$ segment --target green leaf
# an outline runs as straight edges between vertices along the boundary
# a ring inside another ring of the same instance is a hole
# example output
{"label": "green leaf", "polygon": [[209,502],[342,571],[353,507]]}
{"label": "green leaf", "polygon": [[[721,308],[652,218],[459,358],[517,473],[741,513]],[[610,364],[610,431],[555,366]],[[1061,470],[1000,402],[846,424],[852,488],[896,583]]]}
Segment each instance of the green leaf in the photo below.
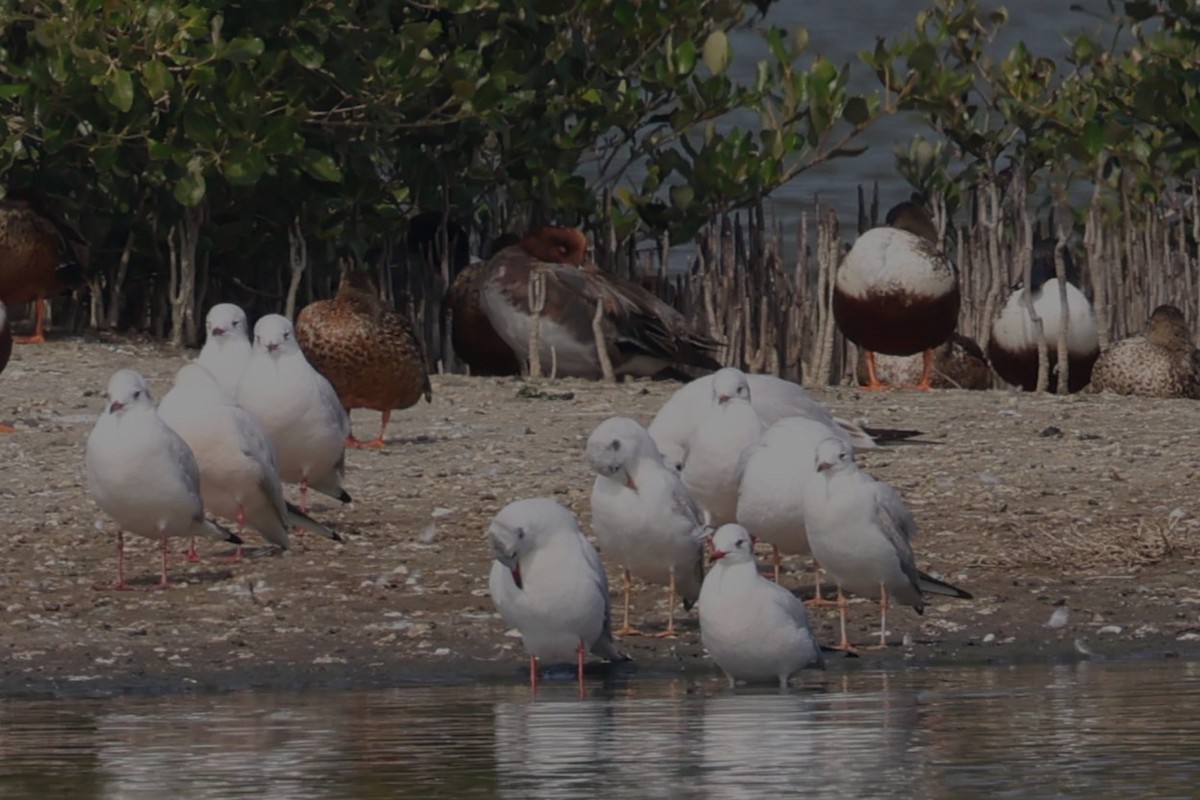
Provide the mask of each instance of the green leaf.
{"label": "green leaf", "polygon": [[132,77],[127,70],[117,69],[107,75],[104,87],[104,94],[109,103],[121,112],[127,112],[132,108],[134,94]]}
{"label": "green leaf", "polygon": [[289,52],[294,59],[303,67],[307,69],[316,69],[322,66],[324,62],[324,55],[319,49],[309,44],[299,43],[291,47]]}
{"label": "green leaf", "polygon": [[343,179],[343,175],[334,159],[330,155],[310,149],[304,152],[301,162],[303,169],[316,179],[339,184]]}
{"label": "green leaf", "polygon": [[729,66],[732,56],[732,51],[725,31],[715,30],[707,38],[702,49],[702,59],[709,70],[715,75],[722,74]]}
{"label": "green leaf", "polygon": [[843,116],[846,121],[855,126],[860,126],[867,122],[871,117],[870,109],[866,100],[861,97],[852,97],[846,103],[843,112]]}
{"label": "green leaf", "polygon": [[29,92],[29,84],[8,84],[0,85],[0,99],[13,99],[26,96]]}
{"label": "green leaf", "polygon": [[685,76],[689,74],[694,70],[697,54],[695,44],[691,41],[684,41],[674,52],[675,68],[678,75]]}
{"label": "green leaf", "polygon": [[262,40],[256,37],[238,37],[228,42],[221,52],[222,57],[234,62],[243,62],[259,56],[264,52],[265,46]]}
{"label": "green leaf", "polygon": [[669,195],[671,203],[675,208],[682,211],[687,209],[693,201],[695,196],[695,191],[690,185],[677,185],[669,187]]}
{"label": "green leaf", "polygon": [[201,171],[194,171],[183,176],[176,184],[173,190],[173,196],[180,204],[186,207],[194,207],[202,201],[206,192],[206,181]]}
{"label": "green leaf", "polygon": [[143,85],[152,100],[157,100],[170,91],[174,83],[173,77],[165,65],[160,61],[147,61],[141,68]]}
{"label": "green leaf", "polygon": [[232,185],[252,185],[258,181],[266,170],[268,165],[265,159],[257,149],[242,147],[238,147],[226,156],[221,165],[223,175]]}

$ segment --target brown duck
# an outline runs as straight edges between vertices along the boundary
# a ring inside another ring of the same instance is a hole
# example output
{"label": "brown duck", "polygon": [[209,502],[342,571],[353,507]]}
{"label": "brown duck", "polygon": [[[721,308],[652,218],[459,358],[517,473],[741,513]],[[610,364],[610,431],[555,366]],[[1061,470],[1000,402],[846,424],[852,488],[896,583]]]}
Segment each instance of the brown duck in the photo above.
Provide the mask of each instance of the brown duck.
{"label": "brown duck", "polygon": [[601,330],[606,353],[616,375],[651,376],[670,366],[685,365],[717,370],[721,366],[712,356],[719,344],[695,332],[683,315],[639,284],[611,277],[595,266],[584,262],[586,239],[578,229],[546,227],[529,234],[517,244],[500,251],[480,269],[478,302],[492,329],[523,365],[529,358],[529,334],[534,319],[529,296],[531,280],[540,275],[545,287],[544,305],[540,315],[539,354],[542,365],[553,365],[558,376],[596,378],[603,375],[592,326],[598,304],[601,308]]}
{"label": "brown duck", "polygon": [[1160,305],[1153,312],[1143,335],[1125,339],[1112,345],[1100,355],[1091,372],[1091,391],[1161,398],[1200,398],[1200,352],[1193,346],[1191,332],[1181,311],[1173,305]]}
{"label": "brown duck", "polygon": [[46,218],[36,213],[27,201],[9,197],[0,201],[0,301],[9,306],[35,302],[35,321],[33,335],[25,337],[14,337],[17,343],[43,343],[45,327],[45,299],[65,290],[79,280],[78,265],[73,263],[61,264],[61,257],[63,240],[59,230]]}
{"label": "brown duck", "polygon": [[[8,321],[7,310],[3,302],[0,302],[0,372],[3,372],[11,356],[13,345],[13,338]],[[13,428],[9,426],[0,424],[0,432],[13,432]]]}
{"label": "brown duck", "polygon": [[384,305],[368,273],[362,270],[349,270],[344,273],[335,298],[310,304],[299,312],[295,328],[297,340],[311,365],[331,382],[347,412],[354,408],[368,408],[382,412],[381,428],[376,438],[368,442],[360,442],[351,433],[347,440],[349,447],[381,448],[392,410],[410,408],[423,394],[427,401],[431,401],[431,388],[427,370],[424,346],[407,319]]}

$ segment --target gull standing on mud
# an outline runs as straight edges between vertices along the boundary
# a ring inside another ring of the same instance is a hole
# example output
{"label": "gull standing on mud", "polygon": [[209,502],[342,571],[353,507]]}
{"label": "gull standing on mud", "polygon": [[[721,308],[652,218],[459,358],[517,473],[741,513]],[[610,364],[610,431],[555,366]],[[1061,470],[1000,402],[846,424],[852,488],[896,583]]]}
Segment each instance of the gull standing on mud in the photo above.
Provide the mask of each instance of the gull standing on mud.
{"label": "gull standing on mud", "polygon": [[345,443],[350,431],[349,419],[331,384],[308,363],[296,340],[291,322],[281,315],[270,314],[261,318],[255,326],[253,355],[236,397],[239,405],[254,414],[269,436],[278,456],[281,480],[300,484],[300,510],[308,512],[307,495],[310,487],[344,503],[351,502],[351,497],[342,487],[345,464]]}
{"label": "gull standing on mud", "polygon": [[[185,440],[192,451],[200,471],[202,497],[209,512],[237,522],[239,536],[247,525],[261,534],[266,541],[282,550],[289,550],[288,525],[293,525],[337,541],[341,540],[338,535],[285,501],[280,480],[276,452],[265,431],[254,415],[237,405],[235,401],[217,382],[214,376],[198,363],[184,365],[178,372],[173,387],[161,400],[158,411],[160,418]],[[233,560],[241,559],[243,549],[239,546]]]}
{"label": "gull standing on mud", "polygon": [[763,432],[764,426],[753,406],[747,376],[736,368],[723,368],[713,375],[710,409],[700,422],[688,443],[686,457],[681,474],[683,482],[697,503],[709,516],[708,523],[717,526],[735,521],[744,451],[758,442]]}
{"label": "gull standing on mud", "polygon": [[[746,528],[756,539],[771,545],[773,552],[774,580],[778,583],[780,578],[781,554],[808,556],[811,551],[805,526],[804,507],[804,486],[818,477],[813,468],[817,446],[828,437],[845,441],[830,426],[819,421],[802,417],[789,417],[777,422],[765,431],[759,443],[747,450],[738,493],[737,522]],[[813,605],[826,604],[821,595],[819,566],[816,571]]]}
{"label": "gull standing on mud", "polygon": [[806,484],[804,491],[805,526],[813,556],[837,583],[841,638],[837,649],[854,651],[846,633],[846,601],[843,590],[878,601],[881,607],[879,648],[887,647],[887,610],[890,602],[897,601],[922,613],[925,605],[924,592],[972,600],[969,593],[925,574],[917,569],[910,542],[916,531],[916,523],[899,494],[888,484],[878,481],[858,468],[849,449],[837,438],[827,438],[817,446],[813,469],[821,475]]}
{"label": "gull standing on mud", "polygon": [[110,378],[107,389],[108,402],[88,438],[85,459],[89,492],[103,511],[118,524],[117,553],[117,577],[112,589],[129,589],[124,579],[123,533],[127,532],[159,541],[161,550],[161,578],[158,588],[167,588],[167,536],[193,537],[200,536],[241,544],[240,538],[205,519],[198,466],[187,444],[159,418],[145,379],[133,370],[120,370]]}
{"label": "gull standing on mud", "polygon": [[638,634],[628,623],[632,576],[668,586],[668,625],[661,637],[675,636],[675,605],[677,593],[683,600],[685,610],[689,610],[698,598],[703,572],[704,529],[701,513],[676,471],[665,465],[652,439],[641,425],[628,417],[614,417],[599,424],[587,442],[587,458],[596,475],[591,494],[592,527],[603,550],[624,567],[624,600],[623,627],[615,633],[623,635]]}
{"label": "gull standing on mud", "polygon": [[536,691],[539,660],[576,662],[579,693],[583,695],[584,662],[588,651],[608,661],[630,660],[616,649],[612,639],[608,585],[604,568],[594,547],[584,536],[573,513],[549,498],[534,498],[511,502],[496,515],[488,529],[488,539],[494,559],[489,578],[489,592],[504,622],[518,629],[530,658],[530,684]]}
{"label": "gull standing on mud", "polygon": [[206,317],[206,340],[197,359],[198,363],[207,369],[214,377],[221,388],[231,396],[236,397],[238,387],[250,360],[252,352],[249,329],[246,314],[239,306],[228,302],[212,306]]}
{"label": "gull standing on mud", "polygon": [[[747,374],[751,404],[766,427],[782,419],[797,416],[816,420],[845,435],[849,443],[857,450],[875,449],[879,446],[862,428],[848,421],[833,416],[829,409],[811,397],[805,389],[792,381],[766,374]],[[678,470],[682,468],[688,442],[712,406],[714,374],[696,378],[675,391],[654,417],[648,429],[668,465]]]}
{"label": "gull standing on mud", "polygon": [[805,605],[786,589],[760,576],[754,559],[752,538],[742,525],[726,524],[713,534],[711,558],[713,565],[704,580],[698,602],[702,643],[718,666],[724,671],[732,689],[738,680],[751,681],[778,680],[780,688],[786,688],[791,677],[805,667],[812,666],[823,669],[825,665],[819,644],[813,634]]}

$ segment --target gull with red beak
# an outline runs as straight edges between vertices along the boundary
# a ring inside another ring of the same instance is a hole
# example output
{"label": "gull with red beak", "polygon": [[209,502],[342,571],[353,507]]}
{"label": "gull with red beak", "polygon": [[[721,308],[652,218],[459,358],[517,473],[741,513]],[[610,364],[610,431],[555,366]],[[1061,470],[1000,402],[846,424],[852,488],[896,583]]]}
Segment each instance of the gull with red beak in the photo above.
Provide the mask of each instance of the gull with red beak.
{"label": "gull with red beak", "polygon": [[236,396],[240,382],[245,372],[252,353],[249,329],[245,312],[237,304],[223,303],[212,307],[206,317],[206,339],[197,361],[213,375],[222,389],[232,396]]}
{"label": "gull with red beak", "polygon": [[688,442],[682,473],[683,482],[698,504],[709,516],[708,522],[717,526],[735,521],[744,451],[759,441],[764,429],[763,423],[752,405],[749,385],[746,374],[736,368],[723,368],[713,375],[711,406]]}
{"label": "gull with red beak", "polygon": [[617,650],[612,640],[608,585],[604,568],[594,547],[584,536],[573,513],[549,498],[534,498],[511,502],[496,515],[486,533],[494,560],[489,577],[489,592],[504,622],[518,630],[530,659],[530,688],[537,690],[539,661],[576,663],[580,697],[584,694],[584,662],[589,652],[609,661],[630,660]]}
{"label": "gull with red beak", "polygon": [[838,649],[854,651],[846,635],[846,601],[843,590],[878,601],[881,606],[880,649],[887,646],[886,616],[889,603],[897,601],[922,613],[925,605],[924,592],[966,599],[973,598],[969,593],[917,570],[911,540],[916,532],[915,520],[894,488],[861,471],[844,443],[834,438],[827,438],[818,445],[814,460],[814,468],[819,477],[806,483],[803,496],[805,524],[812,555],[837,583],[841,638]]}
{"label": "gull with red beak", "polygon": [[124,578],[123,532],[159,540],[161,549],[161,579],[157,588],[168,588],[166,540],[170,536],[211,538],[241,544],[237,536],[205,519],[200,487],[200,473],[192,453],[187,444],[159,418],[145,379],[134,370],[120,370],[110,378],[107,389],[108,403],[88,437],[85,460],[89,491],[99,507],[117,523],[117,578],[111,589],[130,589]]}
{"label": "gull with red beak", "polygon": [[812,631],[805,605],[789,591],[759,575],[753,554],[753,539],[743,526],[727,523],[712,536],[712,567],[705,577],[698,602],[702,643],[718,666],[725,672],[731,689],[739,680],[750,682],[778,680],[780,688],[786,688],[791,677],[806,667],[825,668],[820,646]]}
{"label": "gull with red beak", "polygon": [[603,551],[624,567],[624,602],[623,625],[616,633],[627,636],[640,633],[629,625],[629,612],[632,577],[668,586],[668,626],[657,636],[673,637],[676,595],[681,596],[686,611],[696,602],[703,576],[703,543],[705,534],[700,511],[676,471],[667,466],[649,434],[637,421],[627,417],[613,417],[599,424],[587,442],[587,460],[597,474],[591,493],[592,527]]}
{"label": "gull with red beak", "polygon": [[253,352],[236,397],[238,404],[254,415],[266,431],[278,455],[280,476],[283,481],[300,484],[300,510],[308,513],[307,491],[310,487],[344,503],[352,499],[342,487],[345,467],[345,441],[350,429],[349,419],[331,384],[309,364],[296,341],[292,323],[283,316],[272,314],[260,318],[255,327]]}

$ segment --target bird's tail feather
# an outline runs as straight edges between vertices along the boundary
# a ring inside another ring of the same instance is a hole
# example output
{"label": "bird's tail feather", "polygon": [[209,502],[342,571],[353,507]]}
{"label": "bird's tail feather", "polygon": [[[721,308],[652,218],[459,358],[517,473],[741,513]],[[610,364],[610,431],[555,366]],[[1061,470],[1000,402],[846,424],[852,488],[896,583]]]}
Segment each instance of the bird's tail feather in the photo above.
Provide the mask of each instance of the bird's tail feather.
{"label": "bird's tail feather", "polygon": [[919,587],[922,592],[964,599],[973,599],[973,595],[968,592],[943,581],[934,578],[923,572],[918,572],[919,580]]}
{"label": "bird's tail feather", "polygon": [[224,541],[239,545],[244,543],[241,538],[226,528],[210,520],[201,518],[197,521],[197,525],[193,526],[193,534]]}
{"label": "bird's tail feather", "polygon": [[316,521],[290,502],[286,502],[287,516],[287,521],[290,526],[294,526],[315,534],[320,535],[338,542],[343,541],[339,534]]}

